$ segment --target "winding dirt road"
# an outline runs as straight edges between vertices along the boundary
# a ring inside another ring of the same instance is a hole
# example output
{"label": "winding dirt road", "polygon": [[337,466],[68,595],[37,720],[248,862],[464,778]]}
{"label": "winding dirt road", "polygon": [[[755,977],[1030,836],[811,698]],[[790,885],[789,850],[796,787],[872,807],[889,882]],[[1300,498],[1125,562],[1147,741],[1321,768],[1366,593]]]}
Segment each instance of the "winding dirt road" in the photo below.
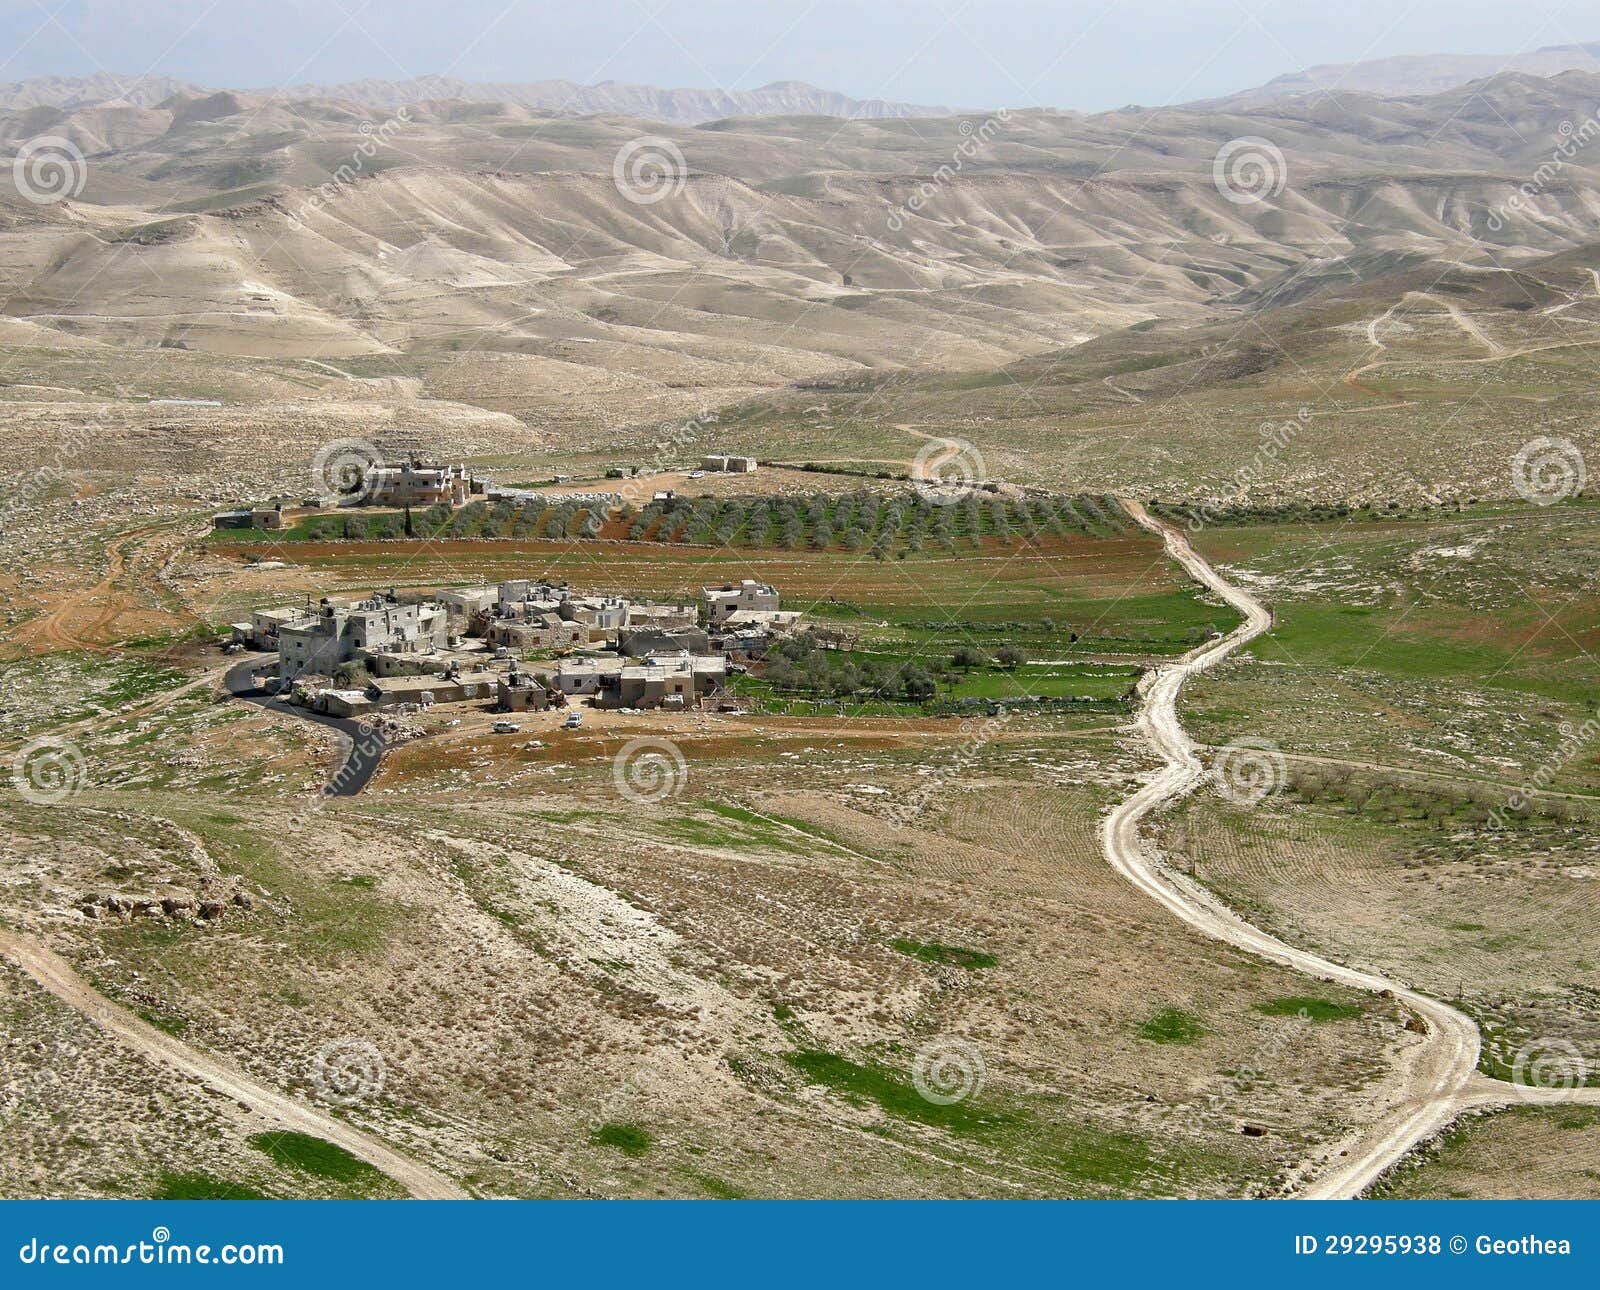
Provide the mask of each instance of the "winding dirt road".
{"label": "winding dirt road", "polygon": [[1600,1089],[1545,1089],[1514,1087],[1476,1074],[1481,1040],[1475,1021],[1450,1006],[1376,974],[1355,970],[1293,947],[1244,921],[1201,885],[1168,867],[1140,838],[1137,826],[1155,809],[1195,788],[1206,774],[1194,745],[1177,721],[1176,702],[1185,679],[1216,664],[1271,627],[1271,613],[1255,599],[1222,578],[1181,533],[1156,520],[1136,501],[1121,499],[1138,524],[1162,537],[1168,554],[1194,578],[1244,615],[1245,621],[1231,633],[1149,673],[1140,689],[1144,700],[1135,725],[1165,759],[1166,766],[1108,816],[1101,829],[1107,860],[1132,884],[1202,933],[1299,971],[1371,992],[1386,991],[1427,1024],[1426,1039],[1401,1056],[1389,1110],[1378,1120],[1328,1147],[1324,1169],[1299,1193],[1307,1198],[1331,1199],[1357,1197],[1417,1145],[1436,1134],[1465,1110],[1524,1101],[1547,1103],[1600,1101]]}
{"label": "winding dirt road", "polygon": [[292,1130],[308,1133],[336,1144],[390,1177],[417,1199],[467,1199],[469,1195],[447,1177],[391,1149],[377,1139],[332,1116],[294,1100],[256,1080],[230,1064],[202,1052],[147,1023],[99,993],[60,956],[30,938],[0,926],[0,954],[11,960],[44,988],[145,1058],[167,1065]]}

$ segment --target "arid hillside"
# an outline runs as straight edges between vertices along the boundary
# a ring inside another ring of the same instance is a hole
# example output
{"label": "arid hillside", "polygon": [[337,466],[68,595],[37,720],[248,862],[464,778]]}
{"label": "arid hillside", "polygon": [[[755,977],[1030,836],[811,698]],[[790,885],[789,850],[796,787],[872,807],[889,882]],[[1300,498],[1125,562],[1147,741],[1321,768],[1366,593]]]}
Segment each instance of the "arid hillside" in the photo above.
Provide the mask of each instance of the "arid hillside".
{"label": "arid hillside", "polygon": [[[1586,338],[1584,268],[1538,305],[1481,297],[1470,282],[1583,250],[1600,238],[1600,176],[1587,152],[1600,78],[1570,71],[1549,79],[1516,74],[1422,98],[1291,99],[1250,109],[1194,107],[1088,115],[1024,111],[936,118],[743,117],[687,125],[558,113],[519,104],[424,100],[389,108],[344,99],[179,90],[158,101],[41,102],[0,112],[0,138],[17,154],[0,207],[4,397],[33,405],[23,420],[52,422],[71,404],[146,430],[183,421],[145,415],[149,399],[214,399],[229,422],[240,405],[341,402],[384,424],[505,416],[521,428],[473,448],[587,453],[618,442],[649,443],[663,424],[761,424],[771,408],[793,453],[840,455],[839,434],[798,431],[819,390],[934,380],[935,401],[898,420],[944,420],[984,447],[992,383],[1028,390],[1029,435],[1085,418],[1096,428],[1152,399],[1183,412],[1161,445],[1230,473],[1245,461],[1194,430],[1195,417],[1256,418],[1263,370],[1293,377],[1279,402],[1304,406],[1308,390],[1360,418],[1392,402],[1344,379],[1425,332],[1462,350],[1429,358],[1490,359]],[[1371,290],[1372,305],[1306,315],[1306,301]],[[1187,468],[1160,474],[1135,452],[1132,481],[1167,489]],[[1320,437],[1317,462],[1344,474],[1339,438]],[[1092,381],[1054,381],[1094,356]],[[1173,367],[1172,356],[1199,353],[1222,361]],[[843,455],[883,456],[858,436]],[[1436,282],[1468,283],[1444,306]]]}

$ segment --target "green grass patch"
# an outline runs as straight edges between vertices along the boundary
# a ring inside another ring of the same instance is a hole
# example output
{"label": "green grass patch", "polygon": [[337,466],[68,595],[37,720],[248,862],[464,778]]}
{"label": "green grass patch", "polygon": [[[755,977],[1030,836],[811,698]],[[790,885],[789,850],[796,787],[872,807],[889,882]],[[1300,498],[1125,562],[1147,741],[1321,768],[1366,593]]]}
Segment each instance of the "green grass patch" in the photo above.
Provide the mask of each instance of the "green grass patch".
{"label": "green grass patch", "polygon": [[137,1014],[140,1018],[161,1031],[178,1038],[182,1038],[186,1035],[189,1023],[185,1018],[158,1013],[148,1009],[138,1009]]}
{"label": "green grass patch", "polygon": [[156,1184],[149,1197],[154,1200],[257,1200],[270,1199],[267,1195],[245,1184],[224,1181],[198,1171],[163,1171],[157,1176]]}
{"label": "green grass patch", "polygon": [[964,947],[947,945],[935,942],[922,942],[909,938],[895,938],[891,943],[894,949],[901,953],[928,963],[957,966],[971,970],[990,968],[997,965],[998,959],[993,954]]}
{"label": "green grass patch", "polygon": [[1359,1004],[1330,1000],[1312,996],[1283,996],[1256,1004],[1256,1009],[1264,1015],[1278,1017],[1301,1016],[1314,1021],[1348,1020],[1361,1016],[1364,1010]]}
{"label": "green grass patch", "polygon": [[709,1199],[724,1200],[739,1200],[748,1198],[746,1193],[729,1183],[711,1174],[694,1171],[687,1171],[685,1176],[701,1188]]}
{"label": "green grass patch", "polygon": [[280,1164],[331,1182],[367,1189],[386,1181],[385,1174],[340,1147],[316,1136],[290,1131],[257,1133],[248,1140],[252,1145]]}
{"label": "green grass patch", "polygon": [[638,1125],[620,1122],[608,1122],[595,1130],[590,1137],[592,1142],[617,1149],[629,1157],[638,1158],[647,1154],[653,1145],[653,1139],[647,1131]]}
{"label": "green grass patch", "polygon": [[1138,1031],[1139,1037],[1152,1042],[1164,1044],[1181,1043],[1185,1044],[1197,1042],[1206,1032],[1199,1018],[1194,1015],[1176,1007],[1168,1007],[1159,1011],[1143,1023]]}
{"label": "green grass patch", "polygon": [[175,821],[201,835],[209,852],[217,858],[225,871],[242,874],[253,883],[292,899],[297,915],[288,932],[298,955],[318,962],[347,955],[364,956],[377,953],[384,945],[402,909],[360,883],[343,883],[309,875],[285,857],[278,839],[260,831],[249,819],[221,808],[198,805],[172,811]]}
{"label": "green grass patch", "polygon": [[783,1060],[808,1080],[859,1106],[876,1105],[893,1120],[944,1130],[955,1139],[950,1149],[966,1151],[964,1144],[981,1145],[984,1157],[993,1155],[1054,1176],[1053,1194],[1103,1196],[1176,1194],[1194,1188],[1196,1180],[1229,1168],[1228,1162],[1208,1152],[1160,1146],[1136,1134],[1109,1132],[1084,1123],[1079,1107],[999,1107],[989,1098],[973,1098],[945,1105],[929,1102],[917,1092],[913,1080],[901,1071],[875,1063],[856,1062],[825,1050],[807,1049],[784,1054]]}
{"label": "green grass patch", "polygon": [[[673,837],[702,846],[739,850],[757,848],[774,850],[792,854],[809,854],[812,850],[802,837],[797,837],[784,826],[789,821],[780,821],[738,806],[715,802],[700,802],[698,808],[716,818],[708,819],[702,813],[663,822],[658,827]],[[804,833],[826,840],[814,829],[803,829]]]}
{"label": "green grass patch", "polygon": [[784,1061],[815,1084],[821,1084],[856,1104],[874,1103],[891,1117],[942,1128],[957,1134],[974,1134],[1012,1122],[1014,1117],[975,1106],[969,1100],[945,1104],[930,1102],[919,1093],[910,1078],[891,1068],[876,1064],[860,1064],[826,1050],[806,1049],[784,1054]]}

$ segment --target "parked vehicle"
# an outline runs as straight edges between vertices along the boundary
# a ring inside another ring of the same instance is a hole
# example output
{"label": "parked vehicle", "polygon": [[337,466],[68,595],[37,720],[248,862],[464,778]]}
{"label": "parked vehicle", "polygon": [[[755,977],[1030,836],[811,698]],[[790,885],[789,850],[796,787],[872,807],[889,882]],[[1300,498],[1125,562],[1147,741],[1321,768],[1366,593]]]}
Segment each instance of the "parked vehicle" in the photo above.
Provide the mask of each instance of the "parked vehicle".
{"label": "parked vehicle", "polygon": [[573,729],[580,728],[582,724],[582,715],[577,711],[572,711],[568,715],[564,723],[564,728],[569,729]]}
{"label": "parked vehicle", "polygon": [[498,720],[494,722],[492,729],[494,733],[514,733],[519,731],[521,727],[517,723],[505,720]]}

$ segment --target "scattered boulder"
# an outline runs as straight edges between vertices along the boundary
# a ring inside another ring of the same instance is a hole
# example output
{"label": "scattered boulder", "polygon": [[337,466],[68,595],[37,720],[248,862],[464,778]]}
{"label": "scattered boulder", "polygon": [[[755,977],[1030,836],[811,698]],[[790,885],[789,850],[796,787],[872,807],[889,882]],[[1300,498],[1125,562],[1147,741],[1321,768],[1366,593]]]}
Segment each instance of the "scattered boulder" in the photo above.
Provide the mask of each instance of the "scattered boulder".
{"label": "scattered boulder", "polygon": [[1425,1035],[1431,1032],[1426,1021],[1419,1015],[1413,1014],[1406,1021],[1404,1029],[1409,1032]]}
{"label": "scattered boulder", "polygon": [[1264,1126],[1257,1124],[1247,1122],[1241,1126],[1241,1132],[1244,1136],[1258,1138],[1268,1136],[1268,1129]]}

